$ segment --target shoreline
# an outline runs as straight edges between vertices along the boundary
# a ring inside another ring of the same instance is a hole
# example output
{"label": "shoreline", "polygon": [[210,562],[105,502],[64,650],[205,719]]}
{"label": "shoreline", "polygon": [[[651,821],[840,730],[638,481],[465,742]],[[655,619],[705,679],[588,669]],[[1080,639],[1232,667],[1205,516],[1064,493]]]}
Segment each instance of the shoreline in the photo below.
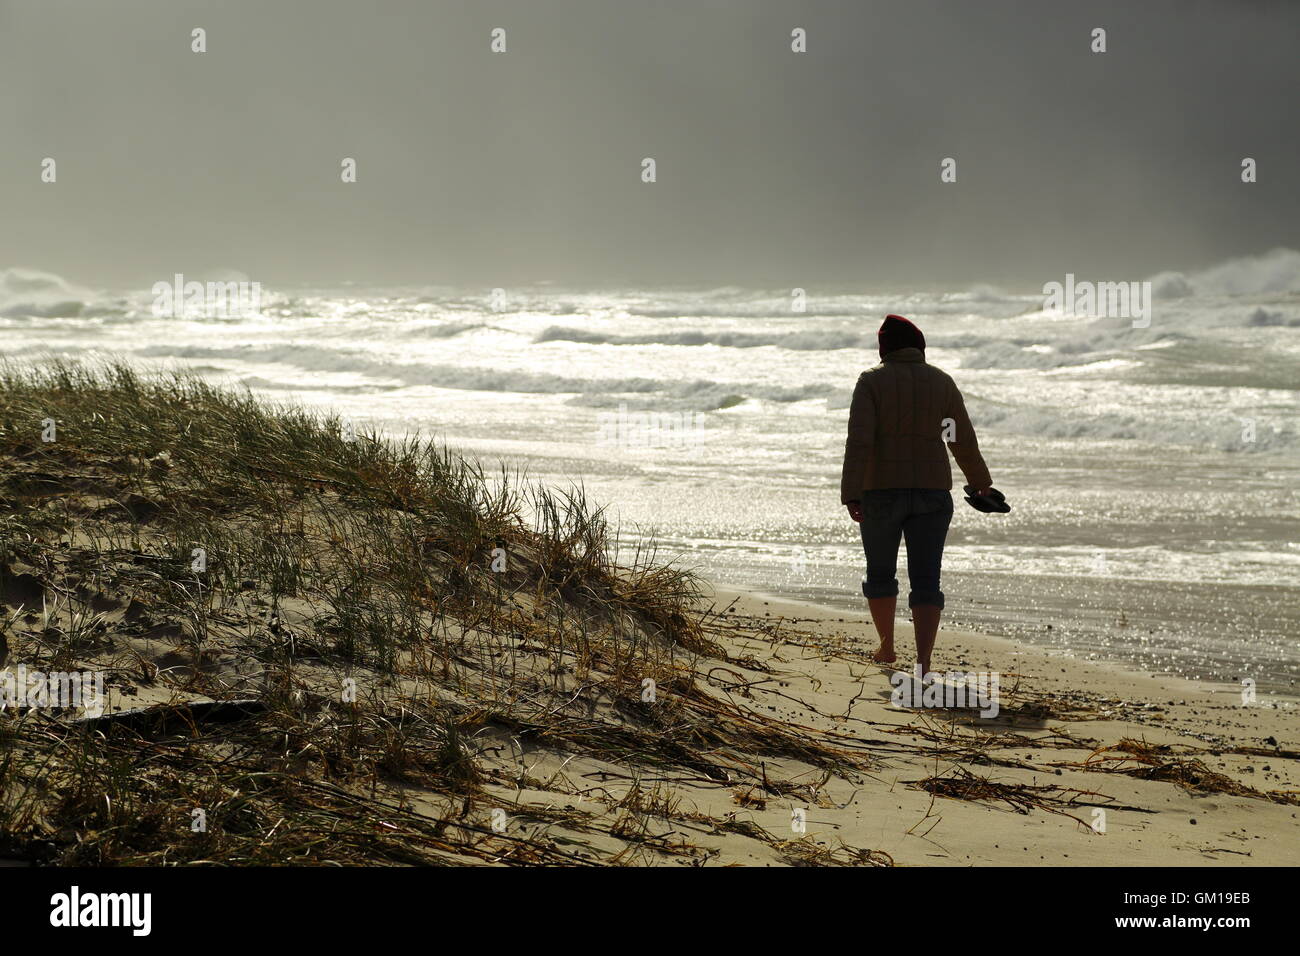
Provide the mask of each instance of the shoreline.
{"label": "shoreline", "polygon": [[[1055,626],[1050,640],[1040,642],[1024,628],[1019,629],[1006,622],[1007,608],[987,609],[987,615],[1003,633],[994,633],[984,629],[990,620],[969,620],[970,611],[954,599],[945,611],[940,634],[951,631],[971,635],[988,642],[1004,642],[1016,648],[1030,649],[1076,661],[1112,668],[1121,673],[1183,681],[1196,687],[1211,688],[1240,693],[1241,684],[1233,680],[1211,676],[1191,676],[1152,666],[1136,657],[1131,644],[1115,644],[1113,649],[1084,633],[1078,641],[1082,646],[1077,651],[1072,647],[1070,625],[1056,617],[1052,610],[1034,610],[1034,619]],[[860,617],[871,628],[864,600],[847,591],[841,603],[800,592],[796,586],[790,592],[750,586],[743,582],[705,575],[711,585],[728,591],[761,594],[765,599],[812,608],[823,614]],[[1257,698],[1300,705],[1300,689],[1290,677],[1292,665],[1286,662],[1278,665],[1283,669],[1268,676],[1259,672]],[[1218,669],[1238,668],[1246,665],[1224,663]],[[906,621],[907,609],[900,604],[900,621]],[[1258,666],[1268,669],[1266,661]]]}
{"label": "shoreline", "polygon": [[[1111,674],[1119,681],[1131,681],[1153,693],[1169,691],[1190,694],[1219,695],[1219,700],[1240,697],[1241,686],[1230,682],[1188,677],[1167,673],[1155,673],[1136,668],[1123,659],[1079,657],[1068,649],[1045,646],[1006,635],[992,634],[969,627],[949,625],[945,619],[941,624],[934,651],[934,661],[943,663],[941,671],[959,669],[960,661],[951,660],[953,653],[944,643],[955,639],[970,646],[969,657],[977,650],[987,659],[1024,657],[1035,662],[1037,669],[1046,669],[1055,661],[1068,662],[1067,672],[1078,668],[1088,673]],[[709,586],[717,597],[739,598],[752,608],[756,602],[784,609],[793,618],[860,624],[863,629],[863,641],[874,645],[876,634],[865,605],[860,611],[814,600],[707,579]],[[900,661],[912,659],[914,646],[908,617],[900,616],[896,622],[896,645]],[[1268,690],[1257,695],[1262,700],[1275,703],[1281,709],[1300,708],[1300,695]]]}

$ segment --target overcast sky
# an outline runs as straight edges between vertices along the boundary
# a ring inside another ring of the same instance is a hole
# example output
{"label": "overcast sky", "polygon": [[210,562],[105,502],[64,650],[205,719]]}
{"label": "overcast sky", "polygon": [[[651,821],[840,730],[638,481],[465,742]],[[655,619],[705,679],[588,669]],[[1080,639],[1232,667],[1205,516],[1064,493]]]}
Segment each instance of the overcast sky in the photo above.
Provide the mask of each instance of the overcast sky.
{"label": "overcast sky", "polygon": [[[172,273],[234,268],[268,284],[358,282],[508,285],[550,279],[566,285],[684,284],[883,288],[988,284],[1034,288],[1069,271],[1083,278],[1131,279],[1300,244],[1299,4],[1259,2],[825,2],[758,0],[420,0],[151,0],[0,0],[0,267],[33,266],[87,285],[146,285]],[[1259,183],[1240,183],[1240,160],[1258,160]],[[1106,28],[1108,53],[1090,53],[1090,29]],[[358,183],[340,182],[342,158],[358,160]],[[506,29],[507,53],[489,52],[491,28]],[[191,28],[206,28],[208,52],[191,53]],[[807,29],[807,53],[790,52],[792,28]],[[958,182],[939,182],[943,158],[956,158]],[[656,159],[658,182],[641,183],[642,158]],[[44,157],[57,160],[57,183],[39,181]]]}

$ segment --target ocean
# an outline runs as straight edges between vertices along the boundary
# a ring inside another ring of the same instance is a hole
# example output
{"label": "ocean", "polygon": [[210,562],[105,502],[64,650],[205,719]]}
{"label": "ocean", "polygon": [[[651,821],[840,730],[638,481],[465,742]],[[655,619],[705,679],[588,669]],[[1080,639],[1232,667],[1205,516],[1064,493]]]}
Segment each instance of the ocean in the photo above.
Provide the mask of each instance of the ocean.
{"label": "ocean", "polygon": [[103,290],[33,269],[0,269],[0,339],[7,360],[123,358],[149,368],[181,368],[267,397],[337,411],[363,430],[436,437],[495,470],[501,462],[551,486],[581,485],[589,498],[603,503],[624,547],[653,535],[660,553],[718,583],[861,610],[862,548],[837,494],[848,402],[859,371],[876,363],[874,331],[887,311],[907,315],[925,331],[928,361],[952,373],[964,394],[995,484],[1014,506],[1007,516],[979,514],[960,501],[961,476],[954,466],[956,510],[945,559],[946,622],[1143,670],[1221,682],[1255,681],[1260,692],[1294,695],[1300,675],[1300,431],[1300,252],[1279,250],[1195,272],[1149,277],[1154,297],[1149,326],[1123,316],[1088,318],[1045,309],[1043,292],[991,288],[887,292],[808,288],[802,300],[789,289],[567,289],[549,284],[498,290],[442,287],[264,287],[255,308],[234,314],[155,315],[155,290]]}

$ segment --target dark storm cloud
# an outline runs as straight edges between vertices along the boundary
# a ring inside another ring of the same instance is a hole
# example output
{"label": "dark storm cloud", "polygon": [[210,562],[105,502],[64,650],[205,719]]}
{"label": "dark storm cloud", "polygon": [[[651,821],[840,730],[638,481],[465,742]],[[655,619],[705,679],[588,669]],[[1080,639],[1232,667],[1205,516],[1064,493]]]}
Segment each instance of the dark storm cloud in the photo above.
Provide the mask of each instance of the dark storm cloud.
{"label": "dark storm cloud", "polygon": [[[568,283],[672,283],[887,286],[980,282],[1036,286],[1067,271],[1127,279],[1298,244],[1297,4],[950,2],[946,3],[592,2],[443,3],[437,2],[31,2],[0,3],[0,266],[32,265],[87,283],[145,283],[174,272],[231,267],[267,282],[438,282],[500,285],[551,278]],[[1242,156],[1258,159],[1260,182],[1243,186],[1238,171]],[[41,184],[38,164],[48,155],[58,162],[58,184]],[[508,53],[488,52],[490,28],[507,29]],[[339,161],[356,157],[360,182],[342,185]],[[1108,30],[1108,53],[1090,53],[1089,30]],[[808,30],[808,53],[789,52],[791,28]],[[958,183],[939,183],[940,160],[957,159]],[[208,53],[190,53],[190,29],[207,29]],[[640,183],[640,160],[657,160],[658,183]]]}

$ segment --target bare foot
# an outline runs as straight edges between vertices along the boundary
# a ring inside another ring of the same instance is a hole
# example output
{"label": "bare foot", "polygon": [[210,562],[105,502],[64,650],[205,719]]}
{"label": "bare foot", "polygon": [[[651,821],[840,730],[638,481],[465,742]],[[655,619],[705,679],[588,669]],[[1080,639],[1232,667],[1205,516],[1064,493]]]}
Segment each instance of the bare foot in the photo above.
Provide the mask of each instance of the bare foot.
{"label": "bare foot", "polygon": [[896,655],[892,646],[887,647],[883,645],[872,655],[872,660],[877,663],[885,664],[894,663],[896,660]]}

